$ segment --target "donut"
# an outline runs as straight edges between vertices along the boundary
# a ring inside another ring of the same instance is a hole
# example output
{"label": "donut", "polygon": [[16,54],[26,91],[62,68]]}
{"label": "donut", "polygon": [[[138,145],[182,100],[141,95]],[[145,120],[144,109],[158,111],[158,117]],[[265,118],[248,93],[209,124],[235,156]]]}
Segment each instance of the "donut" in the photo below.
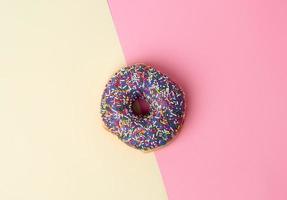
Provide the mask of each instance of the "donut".
{"label": "donut", "polygon": [[[184,120],[185,110],[185,100],[183,91],[179,86],[168,77],[152,67],[145,64],[134,64],[134,65],[123,67],[111,77],[104,90],[101,101],[101,116],[105,126],[109,131],[117,136],[123,142],[130,146],[143,151],[150,151],[167,144],[169,142],[177,135],[178,131],[182,126]],[[133,108],[133,103],[141,98],[149,105],[149,111],[145,114],[137,114]]]}

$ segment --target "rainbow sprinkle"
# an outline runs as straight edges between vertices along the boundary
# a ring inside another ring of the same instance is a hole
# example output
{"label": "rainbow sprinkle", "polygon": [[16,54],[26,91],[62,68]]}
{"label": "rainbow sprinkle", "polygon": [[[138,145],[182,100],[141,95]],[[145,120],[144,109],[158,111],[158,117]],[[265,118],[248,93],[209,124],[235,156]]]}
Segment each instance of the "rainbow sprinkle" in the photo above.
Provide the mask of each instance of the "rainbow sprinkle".
{"label": "rainbow sprinkle", "polygon": [[[144,64],[134,64],[134,65],[122,68],[110,79],[102,95],[101,108],[101,115],[105,125],[111,132],[118,136],[120,140],[133,147],[144,151],[148,151],[167,144],[176,134],[181,127],[183,123],[185,108],[184,92],[172,81],[165,75],[153,68]],[[135,114],[132,108],[132,103],[140,98],[145,99],[148,103],[151,111],[146,115],[143,116]]]}

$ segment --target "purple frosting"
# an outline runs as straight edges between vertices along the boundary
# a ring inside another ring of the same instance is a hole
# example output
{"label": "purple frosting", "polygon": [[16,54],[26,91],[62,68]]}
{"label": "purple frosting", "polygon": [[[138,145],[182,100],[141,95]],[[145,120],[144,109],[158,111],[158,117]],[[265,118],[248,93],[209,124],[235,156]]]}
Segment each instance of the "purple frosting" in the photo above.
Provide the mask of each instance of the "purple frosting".
{"label": "purple frosting", "polygon": [[[151,150],[166,144],[173,139],[177,132],[181,127],[183,123],[185,108],[184,94],[177,84],[172,81],[165,75],[153,68],[144,64],[137,64],[120,69],[111,79],[110,79],[102,95],[101,108],[101,115],[105,125],[109,130],[120,138],[124,142],[130,146],[144,151]],[[144,116],[135,114],[132,108],[132,103],[140,98],[144,99],[149,104],[150,112]]]}

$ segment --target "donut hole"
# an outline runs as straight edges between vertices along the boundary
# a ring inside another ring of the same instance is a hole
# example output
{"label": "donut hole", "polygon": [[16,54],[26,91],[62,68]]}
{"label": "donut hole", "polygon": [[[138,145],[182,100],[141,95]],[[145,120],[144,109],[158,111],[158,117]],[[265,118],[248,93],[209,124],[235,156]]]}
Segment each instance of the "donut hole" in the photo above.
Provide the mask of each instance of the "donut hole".
{"label": "donut hole", "polygon": [[132,109],[133,113],[137,116],[145,116],[149,114],[150,112],[150,108],[149,104],[146,100],[142,98],[139,98],[135,100],[132,104]]}

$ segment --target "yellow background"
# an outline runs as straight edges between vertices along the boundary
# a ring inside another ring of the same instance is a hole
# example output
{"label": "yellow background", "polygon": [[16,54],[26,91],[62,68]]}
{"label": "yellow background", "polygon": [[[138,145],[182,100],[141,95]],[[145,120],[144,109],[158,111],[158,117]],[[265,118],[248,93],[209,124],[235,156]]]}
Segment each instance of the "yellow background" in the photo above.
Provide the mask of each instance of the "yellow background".
{"label": "yellow background", "polygon": [[107,2],[103,0],[44,0],[6,1],[0,0],[0,200],[17,199],[26,200],[68,200],[79,199],[83,200],[122,199],[145,199],[167,199],[166,195],[158,168],[153,153],[144,153],[134,150],[120,142],[103,128],[99,113],[100,98],[105,84],[113,72],[125,63],[110,14]]}

